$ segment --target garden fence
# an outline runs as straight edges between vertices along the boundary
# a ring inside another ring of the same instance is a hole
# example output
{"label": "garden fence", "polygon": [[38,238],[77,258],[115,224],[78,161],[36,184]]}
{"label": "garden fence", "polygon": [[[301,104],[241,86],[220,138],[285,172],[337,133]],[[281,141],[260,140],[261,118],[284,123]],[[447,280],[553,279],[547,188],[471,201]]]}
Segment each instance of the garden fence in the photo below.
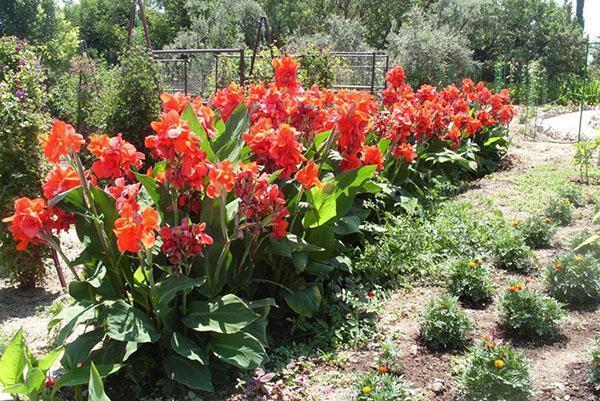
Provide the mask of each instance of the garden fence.
{"label": "garden fence", "polygon": [[[252,60],[252,55],[241,49],[185,49],[159,50],[152,52],[159,69],[161,91],[176,92],[207,97],[213,92],[234,82],[239,82],[242,86],[249,77]],[[384,89],[386,84],[385,75],[390,67],[389,56],[381,52],[331,52],[338,62],[331,87],[337,89],[356,89],[367,90],[373,93],[378,90]],[[310,57],[310,55],[301,55],[298,57]]]}

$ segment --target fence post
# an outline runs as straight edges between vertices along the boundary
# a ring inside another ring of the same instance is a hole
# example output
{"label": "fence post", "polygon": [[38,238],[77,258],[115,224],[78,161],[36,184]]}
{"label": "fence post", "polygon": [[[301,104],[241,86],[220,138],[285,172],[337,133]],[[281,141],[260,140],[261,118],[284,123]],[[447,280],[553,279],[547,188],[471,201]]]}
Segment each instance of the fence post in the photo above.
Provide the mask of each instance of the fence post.
{"label": "fence post", "polygon": [[184,93],[187,97],[188,93],[188,56],[186,53],[184,56]]}
{"label": "fence post", "polygon": [[584,68],[583,83],[581,95],[580,107],[580,111],[578,131],[577,142],[580,142],[581,138],[581,134],[583,114],[584,109],[585,105],[585,98],[587,94],[587,78],[589,50],[589,46],[590,44],[588,39],[586,46],[584,64]]}
{"label": "fence post", "polygon": [[244,49],[242,48],[241,47],[240,52],[239,72],[240,86],[243,87],[245,83],[245,71],[244,73],[245,67],[245,58]]}
{"label": "fence post", "polygon": [[372,52],[372,57],[371,76],[371,80],[370,91],[372,95],[374,93],[375,79],[376,58],[376,57],[376,51]]}
{"label": "fence post", "polygon": [[385,68],[384,77],[384,89],[387,89],[387,81],[386,79],[387,73],[389,70],[389,55],[386,54]]}
{"label": "fence post", "polygon": [[218,53],[214,53],[215,67],[215,94],[218,90],[218,84],[219,80],[218,76],[219,72],[219,55]]}

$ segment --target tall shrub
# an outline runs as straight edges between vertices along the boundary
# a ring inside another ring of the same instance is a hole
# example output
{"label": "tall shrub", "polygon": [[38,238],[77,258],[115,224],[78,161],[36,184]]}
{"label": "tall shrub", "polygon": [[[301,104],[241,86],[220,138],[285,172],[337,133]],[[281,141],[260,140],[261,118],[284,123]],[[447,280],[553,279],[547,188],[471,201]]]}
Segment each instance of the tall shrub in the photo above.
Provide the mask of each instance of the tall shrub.
{"label": "tall shrub", "polygon": [[150,122],[157,119],[160,113],[160,104],[158,82],[158,74],[156,66],[149,57],[145,49],[138,47],[133,47],[123,53],[120,62],[119,74],[121,78],[118,91],[107,122],[108,131],[114,134],[123,133],[124,138],[135,145],[139,150],[144,148],[144,138],[152,133]]}
{"label": "tall shrub", "polygon": [[[46,92],[44,86],[45,76],[36,53],[36,48],[25,42],[12,37],[1,37],[0,43],[0,127],[0,216],[7,216],[12,209],[15,198],[22,195],[35,196],[40,193],[42,170],[38,148],[37,135],[43,131],[48,117],[44,111],[46,102]],[[26,252],[17,252],[14,242],[11,238],[6,224],[0,222],[0,267],[9,271],[13,279],[22,287],[34,287],[40,282],[43,272],[42,256],[43,252],[40,247],[32,247]]]}

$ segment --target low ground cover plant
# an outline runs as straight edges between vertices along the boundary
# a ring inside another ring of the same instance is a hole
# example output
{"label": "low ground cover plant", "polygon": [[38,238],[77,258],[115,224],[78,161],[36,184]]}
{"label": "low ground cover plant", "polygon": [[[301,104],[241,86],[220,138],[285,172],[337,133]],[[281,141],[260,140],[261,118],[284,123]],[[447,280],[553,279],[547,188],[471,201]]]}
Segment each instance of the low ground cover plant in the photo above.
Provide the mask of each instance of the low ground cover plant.
{"label": "low ground cover plant", "polygon": [[596,339],[594,346],[591,353],[592,373],[590,378],[595,390],[600,390],[600,339]]}
{"label": "low ground cover plant", "polygon": [[531,381],[528,370],[528,364],[524,356],[509,345],[496,342],[490,338],[485,338],[470,349],[463,364],[459,366],[459,373],[456,382],[458,388],[457,399],[463,401],[479,401],[483,400],[492,401],[528,401],[533,392]]}
{"label": "low ground cover plant", "polygon": [[[278,317],[314,317],[319,313],[330,279],[349,273],[353,264],[344,253],[351,239],[361,236],[361,225],[370,214],[360,201],[380,192],[392,198],[406,180],[450,167],[474,174],[479,165],[471,156],[493,137],[505,137],[504,125],[514,116],[507,92],[494,93],[470,81],[440,90],[427,86],[414,90],[405,83],[402,68],[391,69],[381,103],[367,92],[303,89],[297,78],[298,63],[290,57],[274,59],[275,82],[242,88],[234,84],[217,92],[207,105],[199,98],[162,94],[162,116],[151,124],[152,132],[143,143],[155,163],[146,169],[149,159],[123,136],[92,135],[86,140],[68,123],[54,120],[51,131],[38,138],[51,169],[42,187],[43,197],[16,199],[13,215],[4,219],[21,250],[34,245],[50,246],[61,256],[75,278],[68,288],[73,302],[50,321],[50,327],[58,327],[57,343],[66,345],[61,362],[66,372],[57,380],[53,390],[85,384],[68,379],[95,365],[102,378],[118,372],[136,379],[165,377],[185,388],[213,392],[212,374],[257,368],[269,359],[266,352],[268,315],[276,304]],[[490,228],[467,221],[476,228],[483,227],[480,239],[464,226],[442,229],[458,236],[441,235],[441,244],[468,250],[483,244]],[[63,253],[57,235],[73,225],[84,249],[75,261]],[[81,157],[88,156],[91,168],[84,168]],[[424,193],[418,183],[411,191]]]}
{"label": "low ground cover plant", "polygon": [[349,398],[348,401],[386,401],[390,400],[405,401],[418,401],[419,399],[404,383],[401,377],[386,373],[374,372],[356,378],[358,383],[356,393],[353,397]]}
{"label": "low ground cover plant", "polygon": [[468,341],[471,332],[473,328],[471,321],[461,308],[457,299],[449,295],[443,295],[430,301],[420,317],[420,338],[426,344],[428,348],[434,351],[439,351],[459,349],[464,348]]}
{"label": "low ground cover plant", "polygon": [[552,219],[552,218],[539,215],[533,215],[522,221],[516,222],[516,227],[521,233],[524,239],[526,245],[533,249],[539,249],[548,247],[552,237],[556,231],[556,225]]}
{"label": "low ground cover plant", "polygon": [[452,264],[448,277],[447,286],[448,292],[468,305],[479,307],[483,306],[492,299],[495,292],[494,285],[490,278],[489,270],[489,266],[480,259],[469,260],[467,259],[460,259]]}
{"label": "low ground cover plant", "polygon": [[528,270],[531,265],[533,254],[530,248],[526,245],[522,234],[517,230],[511,227],[503,227],[496,234],[493,244],[493,254],[495,263],[497,267],[511,271],[523,272]]}
{"label": "low ground cover plant", "polygon": [[589,254],[583,255],[575,253],[560,256],[553,260],[546,268],[544,272],[544,278],[545,288],[548,294],[562,302],[568,303],[573,306],[584,306],[590,304],[594,304],[600,301],[600,260],[593,254]]}
{"label": "low ground cover plant", "polygon": [[536,292],[527,285],[527,283],[519,280],[511,280],[509,286],[505,291],[502,299],[500,303],[500,318],[502,325],[519,335],[527,338],[538,337],[546,337],[551,339],[557,336],[560,321],[566,316],[560,303],[552,298]]}
{"label": "low ground cover plant", "polygon": [[574,210],[573,202],[569,198],[561,197],[552,197],[549,202],[546,209],[546,215],[554,221],[564,226],[569,225],[573,220],[573,208]]}

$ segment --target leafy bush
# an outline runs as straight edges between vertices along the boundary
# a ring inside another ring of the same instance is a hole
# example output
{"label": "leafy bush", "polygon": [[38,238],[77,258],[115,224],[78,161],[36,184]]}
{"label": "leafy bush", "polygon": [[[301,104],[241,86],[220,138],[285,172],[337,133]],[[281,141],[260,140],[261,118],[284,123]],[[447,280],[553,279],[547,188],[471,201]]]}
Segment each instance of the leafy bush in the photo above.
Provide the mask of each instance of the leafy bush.
{"label": "leafy bush", "polygon": [[519,231],[509,227],[506,227],[498,231],[493,243],[493,252],[496,265],[501,268],[512,271],[524,271],[529,268],[533,254],[530,248],[526,245],[523,237]]}
{"label": "leafy bush", "polygon": [[591,378],[592,384],[596,390],[600,390],[600,339],[596,339],[594,347],[591,354],[592,364],[592,374]]}
{"label": "leafy bush", "polygon": [[107,125],[108,131],[114,134],[123,133],[123,137],[139,149],[144,149],[144,138],[153,133],[149,124],[160,116],[160,104],[158,84],[158,75],[155,63],[151,59],[146,50],[140,47],[133,47],[123,53],[120,59],[120,66],[117,73],[121,77],[118,87],[118,91],[108,118]]}
{"label": "leafy bush", "polygon": [[[0,37],[0,44],[0,124],[0,198],[0,217],[8,216],[16,198],[21,195],[34,197],[40,194],[40,187],[44,171],[37,142],[37,135],[46,129],[49,118],[45,112],[46,102],[45,74],[40,65],[40,61],[36,55],[37,48],[13,37]],[[45,248],[35,246],[22,253],[17,251],[6,224],[0,222],[0,265],[9,272],[14,282],[23,287],[34,287],[42,281],[44,274],[43,256],[48,254]]]}
{"label": "leafy bush", "polygon": [[553,297],[563,302],[576,306],[581,306],[600,301],[600,264],[599,259],[591,255],[586,255],[571,254],[557,258],[548,265],[544,272],[544,279],[546,291]]}
{"label": "leafy bush", "polygon": [[590,229],[585,229],[575,233],[569,242],[569,246],[574,252],[578,254],[583,255],[589,254],[595,257],[600,259],[600,238],[597,233]]}
{"label": "leafy bush", "polygon": [[580,207],[584,205],[585,201],[584,196],[579,186],[572,185],[566,185],[562,187],[559,191],[558,196],[564,199],[568,199],[574,207]]}
{"label": "leafy bush", "polygon": [[367,280],[385,285],[397,285],[425,278],[429,280],[440,279],[443,275],[442,267],[447,260],[453,258],[465,258],[474,259],[479,255],[485,256],[498,228],[504,224],[501,216],[498,212],[484,213],[476,211],[470,204],[463,202],[447,202],[432,211],[425,218],[413,217],[393,218],[385,227],[385,233],[379,237],[376,243],[368,244],[355,263],[355,270]]}
{"label": "leafy bush", "polygon": [[450,270],[447,286],[449,293],[458,298],[464,302],[474,306],[481,306],[490,301],[495,292],[494,286],[489,276],[489,267],[483,263],[480,259],[470,260],[462,259],[454,263]]}
{"label": "leafy bush", "polygon": [[355,395],[348,401],[386,401],[390,400],[399,401],[416,401],[419,399],[404,383],[400,377],[389,374],[381,374],[373,372],[368,374],[357,377],[358,386]]}
{"label": "leafy bush", "polygon": [[550,241],[553,235],[556,231],[556,227],[551,218],[538,215],[533,215],[523,221],[518,223],[516,228],[521,232],[526,245],[534,249],[539,249],[547,247],[550,245]]}
{"label": "leafy bush", "polygon": [[570,199],[566,198],[554,197],[549,202],[546,209],[546,213],[547,217],[548,217],[564,226],[565,226],[571,223],[573,219],[573,203]]}
{"label": "leafy bush", "polygon": [[468,341],[470,333],[473,327],[471,322],[467,315],[463,312],[456,298],[447,295],[443,295],[438,298],[431,300],[420,318],[420,337],[425,344],[433,351],[456,349],[462,349]]}
{"label": "leafy bush", "polygon": [[457,379],[458,392],[457,399],[461,401],[528,401],[533,392],[531,381],[528,370],[528,364],[525,358],[508,344],[497,343],[488,338],[484,338],[482,342],[472,347],[469,351],[466,359],[459,369],[460,373]]}
{"label": "leafy bush", "polygon": [[558,331],[558,323],[565,315],[561,304],[554,299],[544,295],[539,294],[528,288],[526,284],[514,279],[506,290],[500,304],[501,314],[500,318],[503,325],[518,334],[527,337],[545,337],[554,338]]}

